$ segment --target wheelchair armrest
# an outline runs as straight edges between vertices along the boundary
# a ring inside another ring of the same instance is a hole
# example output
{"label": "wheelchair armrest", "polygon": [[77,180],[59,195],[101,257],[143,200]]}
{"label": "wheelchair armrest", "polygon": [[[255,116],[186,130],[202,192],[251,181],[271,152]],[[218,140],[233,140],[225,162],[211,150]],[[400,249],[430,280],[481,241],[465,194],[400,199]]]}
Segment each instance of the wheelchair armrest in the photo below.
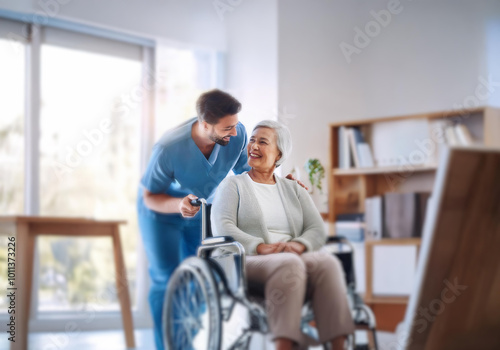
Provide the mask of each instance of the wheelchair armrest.
{"label": "wheelchair armrest", "polygon": [[198,247],[197,257],[205,259],[216,259],[223,258],[225,254],[215,256],[211,258],[212,252],[213,252],[221,248],[227,248],[230,252],[229,254],[234,256],[236,264],[235,266],[236,278],[236,282],[230,289],[234,296],[241,300],[245,301],[246,299],[245,293],[246,289],[245,253],[244,247],[240,243],[229,236],[219,236],[215,237],[207,238],[202,241],[202,245]]}
{"label": "wheelchair armrest", "polygon": [[243,247],[240,243],[229,236],[218,236],[216,237],[212,237],[204,239],[201,244],[198,248],[198,254],[197,252],[198,257],[205,258],[209,256],[212,252],[219,248],[228,248],[230,247],[238,252],[234,252],[244,258],[245,258],[245,251]]}
{"label": "wheelchair armrest", "polygon": [[338,235],[334,236],[329,236],[327,240],[327,243],[344,243],[348,241],[344,236],[341,236]]}
{"label": "wheelchair armrest", "polygon": [[209,245],[227,243],[233,242],[235,241],[233,237],[229,236],[218,236],[216,237],[209,237],[205,239],[202,241],[202,245]]}

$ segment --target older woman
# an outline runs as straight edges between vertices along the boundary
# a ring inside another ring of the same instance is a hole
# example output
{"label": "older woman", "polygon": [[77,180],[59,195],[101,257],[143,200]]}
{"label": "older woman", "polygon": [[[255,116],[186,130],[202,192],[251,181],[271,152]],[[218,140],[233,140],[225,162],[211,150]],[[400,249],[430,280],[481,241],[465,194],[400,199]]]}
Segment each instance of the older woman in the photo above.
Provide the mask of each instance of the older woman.
{"label": "older woman", "polygon": [[324,245],[326,236],[323,222],[308,193],[294,181],[283,179],[274,174],[275,168],[282,164],[291,151],[291,138],[288,129],[283,125],[274,121],[262,121],[254,128],[247,147],[248,161],[251,170],[241,175],[226,178],[219,187],[212,208],[212,230],[215,235],[230,235],[244,246],[247,255],[246,264],[247,277],[249,281],[265,284],[265,294],[269,325],[278,349],[289,349],[303,340],[300,329],[301,310],[307,291],[311,298],[321,342],[331,341],[333,349],[344,349],[346,336],[354,331],[354,327],[347,301],[342,269],[339,261],[333,255],[318,250]]}

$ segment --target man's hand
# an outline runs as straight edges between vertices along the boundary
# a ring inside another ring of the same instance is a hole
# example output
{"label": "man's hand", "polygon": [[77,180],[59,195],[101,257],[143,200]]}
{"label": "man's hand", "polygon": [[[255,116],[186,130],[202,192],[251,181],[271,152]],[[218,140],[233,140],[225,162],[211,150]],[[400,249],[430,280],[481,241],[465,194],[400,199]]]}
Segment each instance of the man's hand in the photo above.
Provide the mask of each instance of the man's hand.
{"label": "man's hand", "polygon": [[305,186],[305,184],[298,180],[294,178],[292,174],[288,174],[286,177],[286,178],[297,182],[299,185],[307,190],[308,190],[308,187]]}
{"label": "man's hand", "polygon": [[200,209],[200,207],[196,207],[191,205],[190,201],[199,198],[192,194],[190,194],[183,198],[179,204],[179,210],[182,216],[185,217],[194,217],[196,214]]}

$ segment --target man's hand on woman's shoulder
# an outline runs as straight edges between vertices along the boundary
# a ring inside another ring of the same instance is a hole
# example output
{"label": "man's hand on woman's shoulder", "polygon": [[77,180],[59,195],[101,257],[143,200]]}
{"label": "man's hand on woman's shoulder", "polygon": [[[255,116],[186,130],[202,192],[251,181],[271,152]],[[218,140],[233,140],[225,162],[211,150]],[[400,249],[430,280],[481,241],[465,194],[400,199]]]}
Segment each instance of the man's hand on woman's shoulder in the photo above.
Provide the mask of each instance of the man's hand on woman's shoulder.
{"label": "man's hand on woman's shoulder", "polygon": [[292,174],[288,174],[286,177],[286,179],[292,180],[297,182],[299,185],[307,190],[308,190],[308,187],[305,186],[305,184],[298,180],[294,178]]}

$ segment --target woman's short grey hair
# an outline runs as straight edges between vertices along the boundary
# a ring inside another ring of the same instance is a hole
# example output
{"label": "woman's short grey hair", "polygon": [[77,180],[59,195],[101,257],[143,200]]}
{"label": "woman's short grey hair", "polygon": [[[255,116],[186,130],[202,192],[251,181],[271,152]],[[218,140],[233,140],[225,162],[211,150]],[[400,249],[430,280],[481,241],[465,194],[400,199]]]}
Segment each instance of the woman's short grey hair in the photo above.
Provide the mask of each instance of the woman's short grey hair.
{"label": "woman's short grey hair", "polygon": [[263,127],[272,129],[275,131],[277,140],[277,147],[281,153],[281,157],[276,163],[276,167],[278,167],[287,159],[290,154],[292,149],[292,145],[291,136],[289,129],[283,124],[279,122],[271,120],[263,120],[256,125],[253,130],[252,133],[257,129]]}

